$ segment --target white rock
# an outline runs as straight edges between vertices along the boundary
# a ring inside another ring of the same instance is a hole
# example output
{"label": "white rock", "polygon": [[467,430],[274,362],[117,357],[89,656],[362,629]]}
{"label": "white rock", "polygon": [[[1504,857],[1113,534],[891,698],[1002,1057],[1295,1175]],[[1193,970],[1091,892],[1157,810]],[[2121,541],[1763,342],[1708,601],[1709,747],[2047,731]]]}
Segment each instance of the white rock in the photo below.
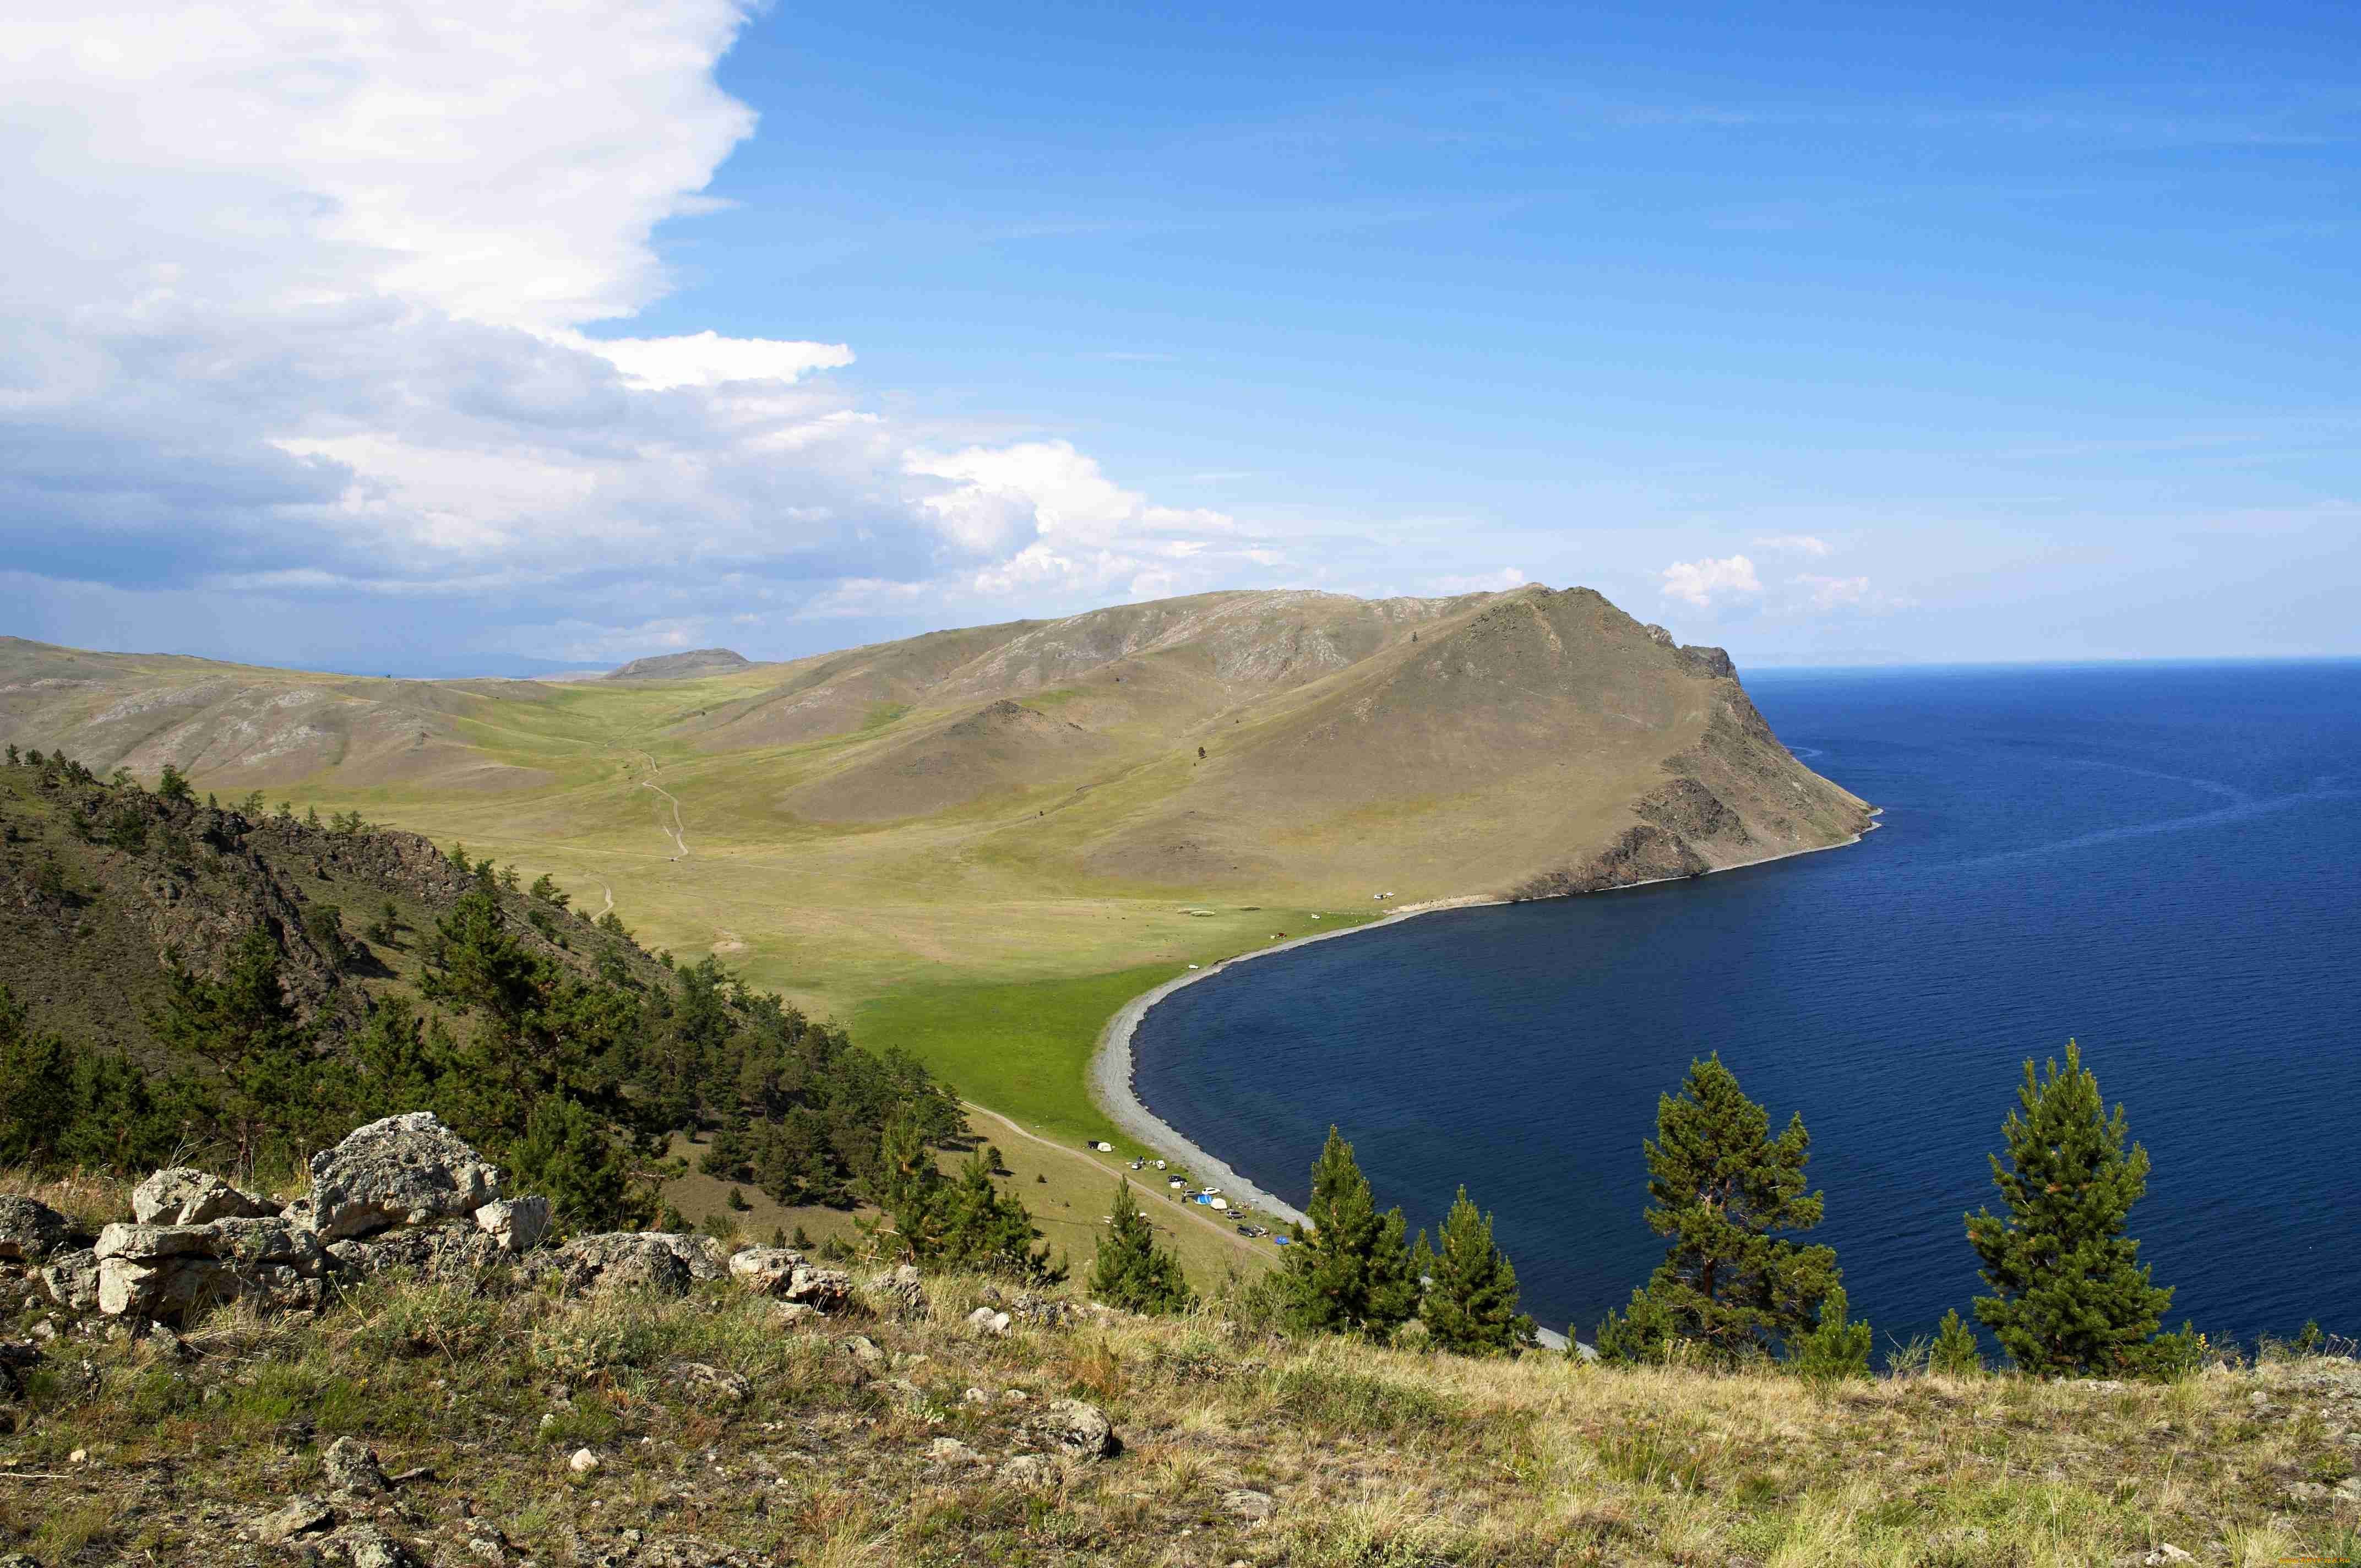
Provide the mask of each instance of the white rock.
{"label": "white rock", "polygon": [[547,1234],[552,1215],[548,1198],[537,1195],[525,1195],[484,1205],[474,1212],[474,1220],[478,1229],[495,1238],[506,1251],[515,1255],[529,1252]]}
{"label": "white rock", "polygon": [[568,1462],[570,1469],[577,1475],[587,1475],[599,1468],[600,1462],[597,1455],[588,1448],[584,1447],[577,1450]]}
{"label": "white rock", "polygon": [[979,1333],[994,1336],[1005,1336],[1010,1331],[1012,1320],[1007,1312],[994,1310],[988,1307],[979,1307],[969,1315],[966,1321],[971,1329]]}

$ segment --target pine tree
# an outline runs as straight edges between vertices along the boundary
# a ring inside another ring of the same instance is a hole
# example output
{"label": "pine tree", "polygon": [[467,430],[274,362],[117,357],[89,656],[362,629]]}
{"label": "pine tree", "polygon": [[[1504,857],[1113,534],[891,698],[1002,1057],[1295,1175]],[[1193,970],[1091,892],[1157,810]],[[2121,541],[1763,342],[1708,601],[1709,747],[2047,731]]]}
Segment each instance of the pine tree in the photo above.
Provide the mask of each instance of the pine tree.
{"label": "pine tree", "polygon": [[1980,1375],[1984,1369],[1981,1346],[1974,1333],[1954,1310],[1947,1310],[1929,1352],[1927,1368],[1930,1373],[1940,1376],[1960,1376]]}
{"label": "pine tree", "polygon": [[2063,1072],[2053,1058],[2037,1082],[2032,1060],[2026,1060],[2018,1103],[2003,1126],[2009,1163],[1991,1156],[1993,1177],[2009,1213],[2004,1221],[1984,1209],[1966,1218],[1967,1236],[1982,1262],[1981,1275],[1994,1294],[1976,1299],[1973,1310],[2019,1366],[2035,1374],[2117,1372],[2139,1367],[2173,1291],[2150,1284],[2150,1268],[2136,1263],[2138,1243],[2124,1234],[2129,1210],[2144,1193],[2150,1161],[2142,1146],[2125,1152],[2126,1121],[2120,1103],[2108,1119],[2094,1075],[2081,1064],[2078,1044],[2070,1039]]}
{"label": "pine tree", "polygon": [[1415,1313],[1418,1287],[1400,1208],[1380,1214],[1375,1209],[1373,1193],[1354,1158],[1352,1148],[1334,1126],[1312,1171],[1312,1191],[1306,1209],[1312,1228],[1294,1227],[1294,1243],[1288,1251],[1283,1287],[1291,1325],[1307,1331],[1363,1333],[1383,1343]]}
{"label": "pine tree", "polygon": [[1435,1348],[1462,1354],[1482,1355],[1511,1353],[1535,1343],[1532,1321],[1519,1311],[1519,1291],[1513,1264],[1494,1244],[1492,1216],[1479,1213],[1462,1185],[1439,1233],[1440,1253],[1430,1251],[1422,1231],[1415,1250],[1414,1271],[1428,1280],[1419,1314]]}
{"label": "pine tree", "polygon": [[1092,1296],[1108,1305],[1134,1312],[1162,1314],[1187,1310],[1195,1300],[1173,1253],[1157,1247],[1152,1225],[1139,1211],[1127,1181],[1117,1179],[1108,1237],[1097,1251],[1089,1282]]}
{"label": "pine tree", "polygon": [[562,1227],[567,1231],[598,1232],[637,1227],[649,1222],[657,1209],[651,1188],[635,1191],[628,1165],[604,1121],[580,1103],[553,1094],[534,1103],[522,1136],[506,1151],[516,1190],[548,1196]]}
{"label": "pine tree", "polygon": [[1832,1285],[1823,1299],[1816,1324],[1792,1341],[1791,1368],[1803,1376],[1821,1379],[1866,1378],[1870,1374],[1869,1357],[1873,1335],[1869,1322],[1848,1322],[1848,1298],[1841,1285]]}
{"label": "pine tree", "polygon": [[209,981],[174,963],[165,1007],[150,1019],[155,1034],[170,1047],[206,1058],[219,1069],[216,1091],[220,1114],[234,1143],[238,1169],[250,1174],[266,1157],[291,1152],[293,1144],[325,1142],[336,1110],[350,1095],[335,1061],[313,1056],[313,1030],[302,1021],[281,986],[278,948],[268,931],[250,929],[232,949],[223,980]]}
{"label": "pine tree", "polygon": [[1727,1365],[1765,1354],[1813,1325],[1825,1298],[1840,1278],[1832,1248],[1798,1244],[1773,1233],[1808,1230],[1822,1219],[1823,1196],[1804,1190],[1809,1139],[1799,1113],[1777,1138],[1769,1137],[1767,1113],[1745,1096],[1735,1077],[1716,1057],[1693,1062],[1679,1096],[1660,1097],[1657,1140],[1643,1142],[1653,1206],[1644,1215],[1653,1230],[1671,1238],[1666,1257],[1620,1319],[1611,1310],[1598,1332],[1598,1352],[1608,1361],[1660,1360],[1677,1343],[1692,1343],[1707,1360]]}

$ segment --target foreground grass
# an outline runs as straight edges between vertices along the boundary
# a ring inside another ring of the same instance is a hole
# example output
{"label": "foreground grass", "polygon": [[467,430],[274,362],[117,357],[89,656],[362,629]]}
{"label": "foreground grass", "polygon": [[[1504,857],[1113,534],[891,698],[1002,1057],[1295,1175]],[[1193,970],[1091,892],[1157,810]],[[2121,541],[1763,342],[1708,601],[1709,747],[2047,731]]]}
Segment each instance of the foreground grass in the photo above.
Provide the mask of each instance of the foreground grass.
{"label": "foreground grass", "polygon": [[[236,1537],[293,1493],[325,1493],[321,1454],[338,1435],[366,1440],[389,1473],[432,1467],[383,1499],[337,1505],[412,1543],[424,1561],[749,1563],[1250,1564],[2086,1564],[2133,1561],[2169,1541],[2209,1562],[2247,1564],[2354,1554],[2354,1506],[2327,1488],[2350,1473],[2361,1366],[2315,1360],[2134,1386],[1920,1376],[1821,1387],[1775,1374],[1595,1370],[1554,1357],[1482,1363],[1332,1341],[1290,1342],[1215,1311],[1168,1322],[1121,1318],[979,1338],[962,1323],[985,1281],[932,1278],[930,1315],[908,1323],[872,1314],[791,1327],[727,1285],[671,1302],[625,1295],[570,1302],[535,1292],[385,1285],[309,1322],[219,1315],[190,1332],[191,1361],[156,1342],[69,1335],[0,1419],[0,1546],[58,1563],[284,1562]],[[1022,1480],[1008,1460],[1034,1450],[1043,1400],[1082,1398],[1113,1418],[1126,1452]],[[842,1347],[849,1332],[869,1335],[885,1358],[864,1374]],[[566,1463],[586,1447],[601,1462],[585,1476]]]}

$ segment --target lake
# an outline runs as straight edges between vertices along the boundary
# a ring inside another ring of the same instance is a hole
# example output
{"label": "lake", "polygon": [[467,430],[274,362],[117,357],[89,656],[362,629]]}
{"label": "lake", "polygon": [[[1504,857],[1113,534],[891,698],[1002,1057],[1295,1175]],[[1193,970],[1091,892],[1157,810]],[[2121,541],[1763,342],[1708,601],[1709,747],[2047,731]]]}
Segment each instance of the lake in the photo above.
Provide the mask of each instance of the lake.
{"label": "lake", "polygon": [[2155,1165],[2131,1228],[2181,1318],[2219,1337],[2289,1332],[2315,1316],[2329,1329],[2361,1333],[2361,1168],[2354,1131],[2361,1088],[2361,663],[2328,662],[1768,672],[1745,676],[1755,703],[1799,758],[1885,811],[1860,845],[1686,882],[1565,900],[1445,912],[1237,966],[1178,992],[1148,1012],[1134,1040],[1139,1096],[1167,1122],[1271,1191],[1301,1205],[1311,1165],[1332,1122],[1350,1138],[1379,1199],[1433,1231],[1459,1183],[1491,1212],[1536,1320],[1587,1337],[1663,1257],[1648,1227],[1642,1142],[1692,1058],[1717,1051],[1779,1125],[1801,1112],[1828,1210],[1812,1239],[1836,1246],[1853,1308],[1887,1340],[1921,1332],[1981,1290],[1961,1214],[1995,1200],[1988,1167],[2026,1058],[2058,1056],[2070,1035]]}

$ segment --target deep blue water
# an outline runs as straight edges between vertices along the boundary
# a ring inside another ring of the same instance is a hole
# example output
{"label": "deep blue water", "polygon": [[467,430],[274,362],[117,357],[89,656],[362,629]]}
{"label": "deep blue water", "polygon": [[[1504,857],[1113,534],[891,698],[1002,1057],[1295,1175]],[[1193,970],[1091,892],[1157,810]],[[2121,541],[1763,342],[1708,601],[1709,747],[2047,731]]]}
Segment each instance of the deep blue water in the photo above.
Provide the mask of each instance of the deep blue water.
{"label": "deep blue water", "polygon": [[1246,964],[1179,992],[1148,1013],[1137,1038],[1140,1095],[1168,1122],[1299,1205],[1325,1129],[1340,1124],[1383,1202],[1432,1229],[1460,1182],[1497,1220],[1536,1319],[1587,1336],[1663,1256],[1646,1224],[1642,1140],[1693,1057],[1717,1050],[1775,1121],[1804,1114],[1828,1217],[1812,1237],[1837,1247],[1854,1310],[1896,1338],[1923,1331],[1981,1289],[1960,1217],[1993,1198],[1988,1165],[2026,1058],[2059,1055],[2071,1035],[2155,1162],[2148,1195],[2132,1219],[2158,1282],[2177,1288],[2170,1321],[2244,1339],[2319,1320],[2361,1333],[2361,663],[1774,673],[1747,677],[1755,702],[1799,757],[1886,812],[1861,845],[1688,882],[1568,900],[1444,913]]}

